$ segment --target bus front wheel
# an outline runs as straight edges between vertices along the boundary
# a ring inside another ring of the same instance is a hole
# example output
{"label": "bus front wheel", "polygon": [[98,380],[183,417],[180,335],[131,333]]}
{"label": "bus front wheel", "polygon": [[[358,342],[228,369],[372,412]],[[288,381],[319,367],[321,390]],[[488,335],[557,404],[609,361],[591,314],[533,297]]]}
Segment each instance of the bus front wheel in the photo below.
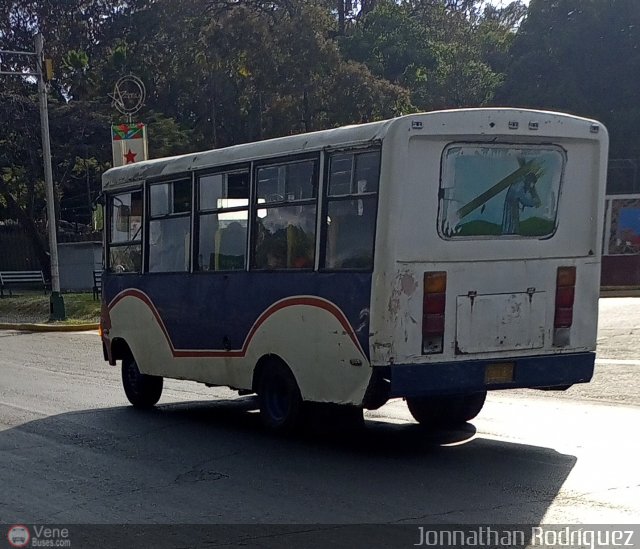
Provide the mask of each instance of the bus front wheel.
{"label": "bus front wheel", "polygon": [[443,427],[451,427],[462,424],[476,417],[480,412],[485,402],[487,392],[483,391],[478,393],[421,397],[406,398],[409,410],[415,420],[423,426],[436,428]]}
{"label": "bus front wheel", "polygon": [[268,364],[261,373],[257,389],[261,420],[268,429],[274,432],[285,434],[295,431],[301,425],[303,404],[301,394],[294,376],[287,366],[275,361]]}
{"label": "bus front wheel", "polygon": [[125,393],[129,401],[134,407],[143,409],[153,407],[159,400],[161,396],[163,388],[163,377],[148,375],[141,373],[133,356],[129,355],[122,360],[122,380]]}

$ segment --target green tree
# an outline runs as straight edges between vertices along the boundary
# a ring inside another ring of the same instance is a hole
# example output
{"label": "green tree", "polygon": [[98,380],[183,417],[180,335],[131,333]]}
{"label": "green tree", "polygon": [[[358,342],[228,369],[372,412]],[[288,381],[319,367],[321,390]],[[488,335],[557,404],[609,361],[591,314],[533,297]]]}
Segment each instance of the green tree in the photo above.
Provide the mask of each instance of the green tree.
{"label": "green tree", "polygon": [[610,128],[612,156],[635,157],[640,155],[640,137],[638,128],[640,109],[637,105],[636,90],[639,84],[640,62],[640,3],[633,0],[531,0],[527,17],[523,21],[513,45],[505,83],[499,94],[499,100],[523,106],[564,111],[602,120]]}
{"label": "green tree", "polygon": [[49,259],[43,234],[44,208],[44,189],[41,178],[34,175],[42,173],[42,161],[38,146],[33,145],[40,142],[38,109],[35,96],[24,96],[5,91],[0,96],[0,202],[5,212],[5,219],[14,219],[21,225],[34,245],[39,260],[44,271],[49,272]]}
{"label": "green tree", "polygon": [[92,94],[93,82],[88,73],[89,67],[89,57],[85,51],[70,50],[63,56],[61,64],[62,69],[60,78],[61,82],[66,82],[66,92],[71,99],[82,100],[87,100]]}
{"label": "green tree", "polygon": [[[320,129],[343,123],[394,115],[406,108],[406,91],[374,76],[364,65],[357,68],[344,60],[332,36],[337,24],[329,9],[310,2],[299,2],[289,6],[283,3],[269,9],[256,9],[245,3],[227,9],[212,19],[201,35],[199,58],[201,70],[201,81],[208,94],[208,117],[198,117],[211,125],[211,136],[217,145]],[[339,99],[354,97],[363,85],[372,92],[367,102],[350,102],[354,109],[347,117]],[[344,82],[345,73],[353,74],[353,82]]]}
{"label": "green tree", "polygon": [[416,87],[425,80],[426,74],[435,67],[436,62],[431,37],[426,26],[421,23],[412,13],[408,5],[401,5],[391,0],[386,0],[379,3],[376,8],[365,15],[349,36],[342,40],[342,48],[350,58],[365,63],[376,74],[395,84],[411,89]]}
{"label": "green tree", "polygon": [[[492,37],[488,30],[490,24],[483,19],[480,2],[471,0],[380,0],[374,9],[364,15],[341,42],[343,50],[348,57],[364,63],[376,74],[408,90],[414,107],[421,110],[486,105],[492,98],[495,90],[501,81],[501,75],[489,63],[488,54],[498,48],[487,43]],[[508,28],[500,21],[494,21],[494,27],[502,29]]]}

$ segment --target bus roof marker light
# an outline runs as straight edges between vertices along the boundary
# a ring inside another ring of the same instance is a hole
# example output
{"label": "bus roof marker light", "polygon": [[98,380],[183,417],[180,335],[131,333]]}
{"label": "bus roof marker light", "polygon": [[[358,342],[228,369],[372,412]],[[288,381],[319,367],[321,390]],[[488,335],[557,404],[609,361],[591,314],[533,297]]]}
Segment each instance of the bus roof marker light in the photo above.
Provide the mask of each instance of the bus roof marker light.
{"label": "bus roof marker light", "polygon": [[412,120],[411,127],[413,129],[423,129],[423,123],[422,121],[414,120],[413,122]]}
{"label": "bus roof marker light", "polygon": [[517,130],[519,127],[519,123],[516,121],[509,121],[508,126],[509,129],[512,130]]}
{"label": "bus roof marker light", "polygon": [[536,121],[530,121],[528,126],[529,128],[529,130],[535,131],[539,129],[539,123]]}
{"label": "bus roof marker light", "polygon": [[599,129],[600,129],[598,124],[591,124],[590,128],[590,132],[594,134],[595,134],[599,133]]}

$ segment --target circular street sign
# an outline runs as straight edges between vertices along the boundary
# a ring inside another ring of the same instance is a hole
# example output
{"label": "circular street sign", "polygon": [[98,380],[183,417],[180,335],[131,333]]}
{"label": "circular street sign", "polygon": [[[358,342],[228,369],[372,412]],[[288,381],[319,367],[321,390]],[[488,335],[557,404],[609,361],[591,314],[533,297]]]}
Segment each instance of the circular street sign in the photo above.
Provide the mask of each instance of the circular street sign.
{"label": "circular street sign", "polygon": [[109,96],[113,99],[113,104],[118,111],[123,114],[128,115],[134,114],[143,106],[146,93],[145,87],[141,79],[132,75],[127,75],[119,79],[115,85],[113,94]]}

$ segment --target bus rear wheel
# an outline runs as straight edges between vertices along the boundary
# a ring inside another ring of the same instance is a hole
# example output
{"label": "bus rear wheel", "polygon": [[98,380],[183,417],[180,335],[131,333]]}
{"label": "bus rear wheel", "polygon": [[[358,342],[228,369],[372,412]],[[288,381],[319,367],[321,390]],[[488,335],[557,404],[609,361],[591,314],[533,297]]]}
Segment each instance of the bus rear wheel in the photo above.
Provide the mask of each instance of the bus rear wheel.
{"label": "bus rear wheel", "polygon": [[407,404],[410,412],[416,421],[424,426],[433,428],[452,427],[462,424],[476,417],[481,411],[486,399],[486,391],[474,393],[464,394],[406,398]]}
{"label": "bus rear wheel", "polygon": [[158,376],[154,376],[141,373],[133,356],[130,355],[122,360],[122,379],[124,390],[128,400],[134,407],[142,409],[153,407],[159,400],[161,396],[163,388],[163,378]]}
{"label": "bus rear wheel", "polygon": [[293,432],[300,426],[302,419],[303,401],[296,380],[289,368],[280,362],[275,361],[266,365],[260,376],[257,390],[261,419],[266,428],[274,432],[282,434],[288,434]]}

